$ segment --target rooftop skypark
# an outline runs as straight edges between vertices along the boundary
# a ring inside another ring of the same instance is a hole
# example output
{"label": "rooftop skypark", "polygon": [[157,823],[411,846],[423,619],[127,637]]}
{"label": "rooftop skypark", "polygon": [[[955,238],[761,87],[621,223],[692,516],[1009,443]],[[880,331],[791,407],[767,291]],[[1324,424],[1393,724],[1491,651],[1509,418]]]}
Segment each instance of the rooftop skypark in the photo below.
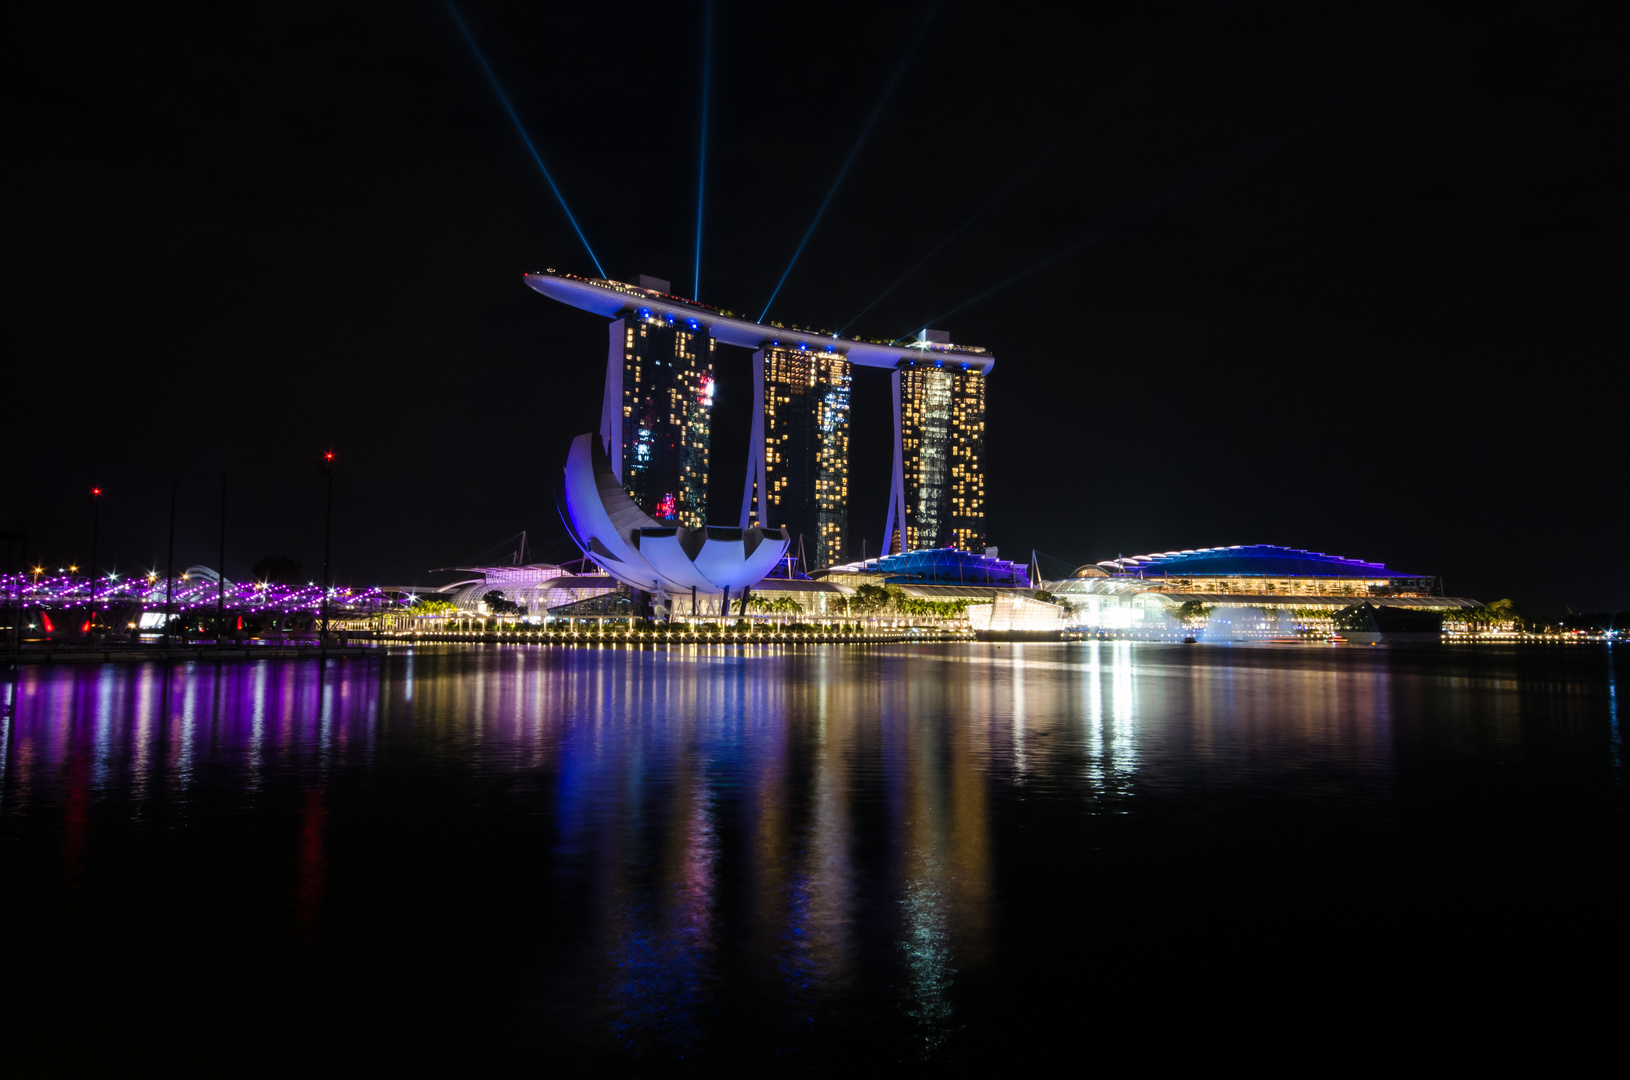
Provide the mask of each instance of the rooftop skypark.
{"label": "rooftop skypark", "polygon": [[865,366],[893,369],[901,365],[930,359],[941,364],[953,362],[965,370],[988,373],[994,365],[994,358],[985,348],[922,338],[905,344],[880,343],[758,321],[727,314],[719,308],[651,289],[620,282],[586,278],[552,269],[524,275],[528,286],[552,299],[608,318],[649,309],[651,313],[705,322],[716,341],[755,350],[766,344],[793,343],[843,353],[849,361]]}

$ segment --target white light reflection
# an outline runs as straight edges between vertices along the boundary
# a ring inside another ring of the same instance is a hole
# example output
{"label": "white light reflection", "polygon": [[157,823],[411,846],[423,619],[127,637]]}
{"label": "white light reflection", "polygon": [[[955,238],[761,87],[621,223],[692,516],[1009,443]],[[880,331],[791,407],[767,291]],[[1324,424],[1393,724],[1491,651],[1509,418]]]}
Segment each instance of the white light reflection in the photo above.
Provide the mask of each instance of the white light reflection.
{"label": "white light reflection", "polygon": [[1101,794],[1107,779],[1104,763],[1104,731],[1102,650],[1105,646],[1102,641],[1090,642],[1090,655],[1083,686],[1085,701],[1084,705],[1085,745],[1086,752],[1085,771],[1089,791]]}
{"label": "white light reflection", "polygon": [[[114,739],[114,717],[115,675],[111,665],[103,665],[97,677],[95,685],[92,723],[95,752],[91,773],[92,788],[100,791],[106,789]],[[145,762],[146,747],[144,742],[137,747],[138,761]],[[144,782],[138,773],[138,788]]]}
{"label": "white light reflection", "polygon": [[263,757],[263,744],[265,729],[268,674],[271,664],[261,663],[254,666],[252,678],[250,737],[248,747],[246,789],[251,793],[258,791],[262,781]]}
{"label": "white light reflection", "polygon": [[[173,761],[170,771],[177,789],[184,789],[190,781],[195,741],[198,682],[196,670],[189,670],[185,681],[179,730],[171,741],[173,749],[167,748],[167,765]],[[217,683],[221,677],[221,665],[217,664],[213,670],[212,684]]]}
{"label": "white light reflection", "polygon": [[158,668],[153,665],[143,665],[138,677],[135,702],[136,708],[131,765],[132,778],[131,787],[133,799],[139,806],[146,794],[147,759],[156,717],[160,726],[169,706],[168,699],[169,673],[168,665]]}
{"label": "white light reflection", "polygon": [[1016,782],[1022,784],[1027,770],[1025,731],[1026,704],[1025,699],[1025,665],[1023,652],[1024,646],[1015,644],[1012,668],[1012,698],[1010,722],[1011,726]]}
{"label": "white light reflection", "polygon": [[852,918],[853,893],[850,842],[848,738],[835,738],[832,731],[833,717],[830,701],[832,686],[825,669],[832,659],[822,652],[815,693],[816,739],[813,786],[813,825],[804,872],[803,900],[807,914],[806,944],[810,955],[810,968],[828,990],[848,984],[852,964],[850,927]]}

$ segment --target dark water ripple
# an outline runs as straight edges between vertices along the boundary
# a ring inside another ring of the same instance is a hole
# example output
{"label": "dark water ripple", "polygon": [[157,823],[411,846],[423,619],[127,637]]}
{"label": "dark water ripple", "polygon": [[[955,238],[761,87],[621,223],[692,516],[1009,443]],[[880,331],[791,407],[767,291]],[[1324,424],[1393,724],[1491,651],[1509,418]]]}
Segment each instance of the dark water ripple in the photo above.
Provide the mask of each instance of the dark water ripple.
{"label": "dark water ripple", "polygon": [[1062,646],[921,646],[648,652],[457,648],[361,661],[22,668],[9,686],[0,749],[0,865],[9,1053],[36,1053],[63,1066],[151,1061],[199,1065],[249,1051],[266,1061],[585,1069],[656,1074],[738,1067],[818,1072],[860,1061],[939,1071],[1067,1049],[1104,1061],[1149,1061],[1250,1044],[1271,1055],[1308,1045],[1368,1048],[1520,1031],[1587,1044],[1623,984],[1626,805],[1619,713],[1623,650],[1320,650],[1081,643]]}

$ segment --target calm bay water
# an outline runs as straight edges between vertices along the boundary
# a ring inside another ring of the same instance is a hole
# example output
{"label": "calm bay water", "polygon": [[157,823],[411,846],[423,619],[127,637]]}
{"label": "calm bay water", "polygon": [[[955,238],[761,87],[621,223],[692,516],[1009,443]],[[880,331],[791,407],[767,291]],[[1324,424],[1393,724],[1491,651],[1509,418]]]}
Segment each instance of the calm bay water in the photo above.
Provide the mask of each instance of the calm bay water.
{"label": "calm bay water", "polygon": [[365,660],[24,668],[12,680],[0,749],[0,886],[7,1049],[63,1063],[262,1061],[585,1067],[656,1074],[738,1065],[797,1072],[857,1061],[941,1068],[1068,1049],[1101,1061],[1338,1043],[1356,1053],[1405,1040],[1603,1038],[1623,984],[1627,801],[1620,716],[1624,649],[1283,650],[1086,642],[1063,645],[952,645],[648,652],[459,647]]}

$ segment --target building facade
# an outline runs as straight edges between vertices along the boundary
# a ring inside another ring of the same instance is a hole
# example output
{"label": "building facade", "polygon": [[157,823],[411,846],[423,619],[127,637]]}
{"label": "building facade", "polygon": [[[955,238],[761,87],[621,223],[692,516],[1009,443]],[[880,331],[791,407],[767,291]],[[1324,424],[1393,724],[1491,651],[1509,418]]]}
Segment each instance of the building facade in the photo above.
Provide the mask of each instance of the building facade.
{"label": "building facade", "polygon": [[660,521],[696,528],[706,524],[712,407],[714,402],[713,339],[701,323],[644,308],[613,321],[610,330],[610,349],[601,433],[620,482],[642,511]]}
{"label": "building facade", "polygon": [[805,345],[773,343],[753,354],[756,408],[744,502],[744,524],[786,528],[792,539],[792,552],[801,553],[807,567],[826,566],[843,558],[848,540],[849,440],[851,372],[849,362],[833,348],[812,349]]}
{"label": "building facade", "polygon": [[984,444],[986,379],[982,369],[931,360],[902,360],[893,375],[896,440],[889,513],[883,540],[886,553],[951,546],[966,551],[981,551],[986,545],[985,513]]}

